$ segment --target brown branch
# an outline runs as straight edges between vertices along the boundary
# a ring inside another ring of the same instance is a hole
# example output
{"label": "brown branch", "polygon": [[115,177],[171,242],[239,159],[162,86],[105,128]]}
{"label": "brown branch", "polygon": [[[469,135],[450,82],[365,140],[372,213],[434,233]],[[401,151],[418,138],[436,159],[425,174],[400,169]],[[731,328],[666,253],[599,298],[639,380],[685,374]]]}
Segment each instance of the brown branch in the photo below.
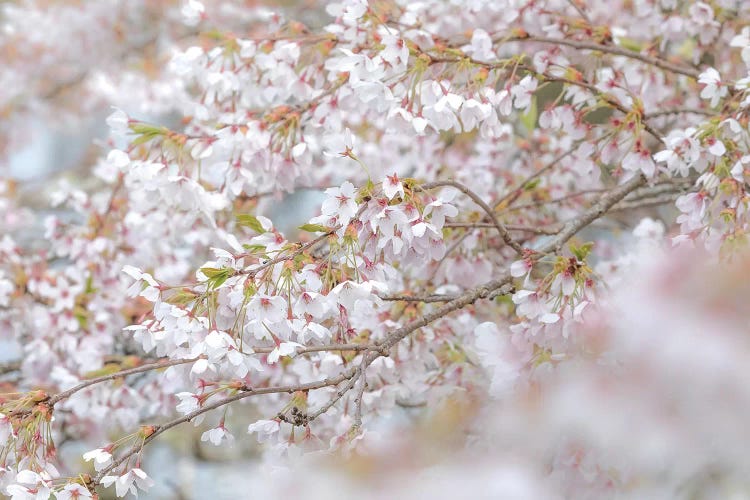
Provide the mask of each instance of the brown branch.
{"label": "brown branch", "polygon": [[545,44],[562,45],[578,49],[596,51],[624,57],[637,60],[664,70],[683,75],[691,78],[697,80],[701,72],[695,69],[675,64],[660,58],[651,56],[637,52],[614,45],[605,45],[597,43],[560,38],[537,36],[527,36],[508,39],[503,37],[492,41],[497,42],[536,42]]}
{"label": "brown branch", "polygon": [[589,190],[586,190],[556,198],[548,200],[542,200],[535,202],[528,203],[506,208],[501,213],[510,212],[532,208],[537,208],[544,205],[561,203],[569,200],[575,198],[589,194],[597,194],[607,191],[604,189],[593,189]]}
{"label": "brown branch", "polygon": [[[676,182],[667,182],[658,184],[651,186],[645,186],[634,191],[622,201],[625,202],[631,202],[640,200],[646,198],[650,198],[658,195],[671,193],[672,194],[680,194],[686,191],[686,189],[693,185],[696,180],[693,178],[677,179]],[[622,205],[621,201],[618,205]]]}
{"label": "brown branch", "polygon": [[[584,80],[579,80],[563,77],[552,76],[545,73],[539,73],[535,71],[531,67],[523,66],[527,71],[548,82],[557,82],[577,86],[586,89],[594,95],[622,113],[626,115],[632,114],[633,110],[629,109],[619,102],[609,96],[594,85]],[[661,134],[652,127],[644,120],[642,114],[640,122],[646,132],[647,132],[660,143],[665,144]]]}
{"label": "brown branch", "polygon": [[619,212],[632,210],[649,207],[659,206],[672,203],[683,193],[671,193],[651,198],[645,198],[633,201],[628,201],[626,200],[618,204],[610,210],[613,212]]}
{"label": "brown branch", "polygon": [[451,294],[433,294],[431,295],[423,295],[419,296],[409,295],[396,295],[380,296],[381,299],[387,301],[395,301],[418,302],[428,303],[443,302],[448,302],[454,300],[459,297],[459,295]]}
{"label": "brown branch", "polygon": [[52,407],[59,402],[88,387],[106,381],[108,381],[127,376],[167,367],[190,363],[195,361],[199,358],[190,358],[192,359],[164,360],[156,362],[94,378],[84,381],[73,387],[50,397],[46,402],[48,406]]}
{"label": "brown branch", "polygon": [[[298,348],[295,352],[296,355],[318,352],[339,351],[376,351],[380,349],[379,347],[373,344],[332,344],[316,346],[306,346]],[[254,353],[266,354],[271,352],[276,348],[272,347],[251,347]]]}
{"label": "brown branch", "polygon": [[644,114],[644,119],[652,119],[671,115],[682,114],[696,114],[706,116],[714,116],[716,113],[709,109],[693,108],[672,108],[657,111],[650,113]]}
{"label": "brown branch", "polygon": [[[686,178],[684,179],[673,179],[651,186],[638,189],[629,194],[627,200],[630,201],[646,196],[652,196],[660,193],[673,191],[683,185],[694,183],[694,178]],[[564,202],[574,198],[590,194],[597,194],[607,191],[604,189],[590,189],[548,200],[542,200],[506,208],[500,213],[512,212],[525,209],[537,208],[549,204],[556,204]],[[511,230],[513,226],[505,226]]]}
{"label": "brown branch", "polygon": [[353,370],[351,374],[348,378],[347,384],[342,388],[337,391],[333,398],[320,408],[308,416],[308,422],[311,422],[327,412],[331,408],[353,388],[356,383],[359,372],[359,368]]}
{"label": "brown branch", "polygon": [[10,361],[12,362],[0,363],[0,375],[3,375],[17,371],[19,371],[21,367],[21,361]]}
{"label": "brown branch", "polygon": [[336,385],[349,378],[353,377],[357,370],[356,368],[352,368],[333,378],[327,378],[321,381],[297,385],[281,386],[253,389],[246,388],[233,395],[200,408],[164,424],[153,427],[153,432],[143,439],[136,442],[128,452],[100,471],[90,484],[95,486],[101,483],[102,478],[118,467],[140,451],[144,446],[152,441],[161,434],[172,428],[189,421],[203,414],[231,403],[256,395],[279,393],[292,393],[296,391],[305,391],[314,390],[329,386]]}
{"label": "brown branch", "polygon": [[[506,224],[505,227],[510,231],[514,231],[527,232],[544,235],[552,235],[557,233],[559,229],[518,225]],[[453,222],[451,223],[446,223],[443,227],[450,228],[466,228],[470,229],[491,228],[497,227],[493,224],[485,222]]]}
{"label": "brown branch", "polygon": [[553,250],[558,251],[564,243],[582,229],[603,215],[633,191],[644,185],[647,181],[646,177],[641,174],[631,178],[623,184],[611,190],[598,201],[578,217],[565,223],[562,229],[558,235],[539,249],[539,253],[545,253]]}
{"label": "brown branch", "polygon": [[360,386],[355,396],[354,403],[355,407],[354,418],[354,427],[357,429],[361,428],[362,424],[362,401],[365,389],[367,388],[366,372],[368,356],[365,356],[362,361],[359,371],[358,377]]}
{"label": "brown branch", "polygon": [[523,247],[512,238],[503,224],[499,222],[491,207],[475,193],[469,188],[460,182],[453,180],[431,182],[421,185],[421,189],[429,190],[437,187],[450,186],[459,190],[470,198],[481,207],[497,229],[505,243],[512,248],[518,255],[523,255]]}
{"label": "brown branch", "polygon": [[[537,251],[537,255],[548,253],[553,250],[557,251],[571,238],[579,231],[600,217],[631,192],[645,184],[647,180],[643,175],[637,175],[627,181],[623,184],[613,189],[603,196],[593,205],[576,218],[567,222],[556,236],[543,244]],[[388,335],[385,340],[379,343],[384,349],[390,349],[400,341],[416,330],[456,310],[464,307],[482,298],[486,298],[512,281],[511,274],[507,271],[499,277],[469,291],[420,318],[409,323],[395,330]]]}
{"label": "brown branch", "polygon": [[555,157],[540,169],[525,179],[523,183],[518,188],[511,190],[497,202],[495,204],[495,211],[499,207],[511,205],[524,191],[524,187],[551,169],[568,156],[573,153],[574,149],[573,147]]}

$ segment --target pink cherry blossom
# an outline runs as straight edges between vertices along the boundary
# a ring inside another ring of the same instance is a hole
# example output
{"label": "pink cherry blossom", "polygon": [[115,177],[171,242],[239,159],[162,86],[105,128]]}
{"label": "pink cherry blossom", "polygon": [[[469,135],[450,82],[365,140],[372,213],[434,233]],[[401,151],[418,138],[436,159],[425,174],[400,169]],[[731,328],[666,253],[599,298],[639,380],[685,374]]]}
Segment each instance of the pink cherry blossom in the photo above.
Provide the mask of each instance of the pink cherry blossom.
{"label": "pink cherry blossom", "polygon": [[404,187],[399,179],[397,174],[390,176],[386,176],[382,183],[383,193],[387,196],[389,200],[393,199],[398,193],[403,199],[404,195]]}

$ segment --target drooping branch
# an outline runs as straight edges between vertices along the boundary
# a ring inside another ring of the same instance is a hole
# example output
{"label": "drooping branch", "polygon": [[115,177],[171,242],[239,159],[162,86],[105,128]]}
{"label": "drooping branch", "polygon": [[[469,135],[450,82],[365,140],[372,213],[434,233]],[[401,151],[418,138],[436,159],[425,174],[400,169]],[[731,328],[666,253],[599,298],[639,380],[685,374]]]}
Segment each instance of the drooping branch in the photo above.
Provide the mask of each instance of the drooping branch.
{"label": "drooping branch", "polygon": [[161,369],[168,367],[195,362],[199,358],[191,358],[187,359],[164,360],[117,372],[86,380],[71,388],[51,396],[46,402],[48,406],[52,407],[61,401],[90,386],[104,382],[113,380],[135,374]]}
{"label": "drooping branch", "polygon": [[691,78],[697,80],[701,72],[695,69],[676,64],[661,58],[644,54],[615,45],[607,45],[599,43],[562,38],[538,36],[524,36],[526,37],[504,38],[498,38],[493,41],[497,42],[532,42],[556,45],[562,45],[582,50],[588,50],[620,56],[640,61],[649,65],[674,73],[683,75]]}
{"label": "drooping branch", "polygon": [[421,188],[426,190],[444,186],[450,186],[459,190],[470,198],[479,206],[484,210],[487,216],[493,223],[497,229],[506,245],[510,246],[519,255],[523,255],[523,247],[511,237],[508,231],[496,217],[491,207],[480,197],[464,184],[454,180],[445,180],[427,183],[422,185]]}
{"label": "drooping branch", "polygon": [[99,485],[104,477],[124,463],[131,457],[139,452],[146,445],[168,430],[182,424],[190,421],[201,415],[234,402],[253,396],[278,393],[292,393],[296,391],[309,391],[337,385],[345,380],[350,379],[356,374],[357,368],[352,367],[338,376],[320,381],[303,384],[271,387],[254,389],[249,387],[240,389],[236,394],[206,405],[180,417],[163,424],[152,427],[152,431],[141,441],[136,442],[129,451],[101,470],[92,481],[93,486]]}
{"label": "drooping branch", "polygon": [[494,209],[497,210],[510,205],[524,192],[524,188],[559,164],[564,159],[574,152],[575,148],[571,148],[558,155],[541,168],[526,178],[517,188],[509,190],[508,193],[495,203]]}

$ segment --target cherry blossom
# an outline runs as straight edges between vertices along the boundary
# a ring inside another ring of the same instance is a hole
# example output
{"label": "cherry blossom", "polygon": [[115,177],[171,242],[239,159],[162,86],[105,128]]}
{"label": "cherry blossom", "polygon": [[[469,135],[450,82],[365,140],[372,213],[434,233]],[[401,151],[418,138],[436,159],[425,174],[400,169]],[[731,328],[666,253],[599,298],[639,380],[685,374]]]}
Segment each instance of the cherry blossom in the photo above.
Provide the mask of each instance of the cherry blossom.
{"label": "cherry blossom", "polygon": [[105,487],[109,487],[114,483],[117,497],[124,497],[128,492],[138,497],[138,490],[147,491],[154,485],[154,481],[141,469],[136,467],[124,474],[119,476],[106,476],[102,479],[102,483]]}
{"label": "cherry blossom", "polygon": [[90,491],[83,486],[75,483],[71,483],[66,485],[62,490],[54,492],[56,500],[75,500],[89,498],[93,498]]}
{"label": "cherry blossom", "polygon": [[524,112],[528,112],[531,105],[531,98],[538,85],[536,80],[528,74],[515,86],[511,90],[511,94],[514,99],[514,108],[524,110]]}
{"label": "cherry blossom", "polygon": [[228,433],[227,429],[222,425],[217,427],[209,430],[205,432],[201,435],[201,441],[208,441],[217,446],[221,445],[224,440],[231,441],[235,438],[232,435]]}
{"label": "cherry blossom", "polygon": [[719,72],[713,68],[709,68],[700,75],[699,82],[705,85],[700,95],[704,99],[709,99],[711,107],[715,107],[723,97],[727,95],[728,91],[727,87],[722,84],[721,78]]}
{"label": "cherry blossom", "polygon": [[270,420],[261,420],[249,425],[248,429],[248,433],[255,433],[259,442],[265,442],[274,438],[279,431],[280,426],[279,422]]}
{"label": "cherry blossom", "polygon": [[355,188],[352,183],[347,181],[340,187],[329,188],[325,192],[327,198],[323,203],[321,209],[322,215],[329,219],[335,219],[337,223],[343,227],[346,227],[357,212],[357,205],[355,197]]}
{"label": "cherry blossom", "polygon": [[404,196],[404,189],[403,185],[399,179],[397,174],[386,177],[382,184],[383,193],[391,200],[397,195],[400,195],[402,199]]}
{"label": "cherry blossom", "polygon": [[86,461],[94,461],[95,470],[99,471],[111,463],[112,459],[111,451],[101,448],[99,448],[88,452],[83,455],[83,459]]}

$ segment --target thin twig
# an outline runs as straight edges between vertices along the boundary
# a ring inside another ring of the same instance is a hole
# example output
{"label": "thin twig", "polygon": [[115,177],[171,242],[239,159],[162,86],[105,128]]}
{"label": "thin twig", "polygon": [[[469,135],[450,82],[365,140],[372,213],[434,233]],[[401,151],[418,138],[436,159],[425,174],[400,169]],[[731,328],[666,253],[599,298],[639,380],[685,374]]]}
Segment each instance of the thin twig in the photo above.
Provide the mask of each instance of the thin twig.
{"label": "thin twig", "polygon": [[[558,232],[559,228],[549,228],[507,224],[504,226],[510,231],[515,231],[526,232],[544,235],[552,235]],[[447,228],[466,228],[470,229],[489,228],[495,228],[495,224],[484,222],[451,222],[444,225]]]}
{"label": "thin twig", "polygon": [[606,191],[605,189],[593,189],[582,191],[557,198],[548,200],[542,200],[514,206],[505,209],[500,213],[505,213],[538,207],[549,204],[557,204],[575,198],[589,194],[599,194]]}
{"label": "thin twig", "polygon": [[4,375],[10,373],[20,370],[21,366],[21,361],[10,361],[12,362],[0,363],[0,375]]}
{"label": "thin twig", "polygon": [[470,198],[479,206],[484,210],[487,216],[493,223],[497,229],[505,243],[512,248],[518,255],[523,255],[523,247],[514,240],[510,235],[507,229],[499,221],[493,212],[492,208],[466,185],[454,180],[447,180],[443,181],[437,181],[424,184],[421,187],[426,190],[432,189],[437,187],[450,186],[459,190]]}
{"label": "thin twig", "polygon": [[[548,82],[558,82],[576,86],[586,89],[594,95],[622,113],[627,115],[633,112],[618,101],[587,81],[555,76],[537,72],[531,67],[524,66],[524,69]],[[657,140],[660,144],[665,144],[661,134],[648,124],[645,120],[641,119],[640,122],[644,130]]]}
{"label": "thin twig", "polygon": [[[373,344],[331,344],[316,346],[308,346],[298,347],[295,352],[296,355],[318,352],[341,351],[362,351],[379,350],[380,348]],[[272,352],[276,347],[250,347],[254,353],[265,354]]]}
{"label": "thin twig", "polygon": [[419,302],[427,303],[446,302],[454,300],[459,297],[459,295],[453,294],[433,294],[429,295],[394,295],[380,296],[381,300],[392,301]]}
{"label": "thin twig", "polygon": [[649,113],[644,115],[644,119],[652,119],[661,117],[666,116],[678,114],[696,114],[706,116],[714,116],[716,113],[709,109],[695,108],[672,108]]}
{"label": "thin twig", "polygon": [[173,366],[195,362],[199,358],[189,358],[191,359],[164,360],[156,362],[94,378],[84,381],[73,387],[50,397],[46,402],[48,406],[52,407],[59,402],[88,387],[99,383],[135,374],[163,368]]}
{"label": "thin twig", "polygon": [[645,198],[633,201],[624,201],[618,204],[611,209],[611,212],[617,212],[628,211],[642,208],[665,205],[673,203],[683,193],[671,193],[651,198]]}
{"label": "thin twig", "polygon": [[503,38],[498,38],[493,42],[535,42],[547,44],[562,45],[578,49],[589,50],[621,56],[628,58],[637,60],[664,70],[690,77],[696,80],[700,77],[700,71],[672,63],[663,59],[636,52],[616,45],[605,45],[591,42],[574,40],[563,38],[536,36],[527,36],[509,39]]}
{"label": "thin twig", "polygon": [[368,358],[365,356],[360,367],[359,382],[360,385],[354,400],[355,409],[354,416],[354,427],[358,429],[362,427],[362,401],[365,390],[367,386],[366,373],[366,362]]}
{"label": "thin twig", "polygon": [[496,211],[500,207],[511,204],[524,192],[524,187],[554,167],[573,152],[575,148],[571,148],[566,151],[558,155],[541,168],[527,178],[515,189],[511,190],[497,202],[495,204]]}
{"label": "thin twig", "polygon": [[333,398],[331,398],[328,402],[313,413],[308,416],[308,422],[311,422],[327,412],[331,408],[345,395],[353,388],[357,380],[357,377],[359,373],[359,369],[355,369],[348,378],[347,384],[342,388],[337,391]]}
{"label": "thin twig", "polygon": [[[542,245],[537,251],[538,256],[560,248],[579,231],[604,214],[631,192],[645,184],[647,180],[643,175],[637,175],[627,181],[623,184],[613,189],[603,196],[593,205],[577,217],[567,222],[558,234]],[[510,283],[512,279],[509,271],[505,271],[501,276],[466,292],[457,298],[413,321],[391,332],[386,339],[377,343],[388,350],[416,330],[454,311],[472,303],[479,299],[486,298],[495,291]]]}
{"label": "thin twig", "polygon": [[334,385],[354,376],[356,369],[352,368],[333,378],[327,378],[321,381],[303,384],[262,388],[255,389],[251,388],[246,388],[233,395],[220,400],[158,426],[153,426],[153,432],[142,440],[137,441],[129,451],[100,471],[92,481],[93,486],[101,483],[102,478],[121,465],[138,452],[147,444],[166,431],[183,423],[188,422],[203,414],[231,403],[256,395],[279,393],[292,393],[296,391],[308,391]]}
{"label": "thin twig", "polygon": [[591,20],[588,15],[583,9],[583,7],[578,4],[577,0],[568,0],[568,2],[576,11],[587,23],[591,24]]}

